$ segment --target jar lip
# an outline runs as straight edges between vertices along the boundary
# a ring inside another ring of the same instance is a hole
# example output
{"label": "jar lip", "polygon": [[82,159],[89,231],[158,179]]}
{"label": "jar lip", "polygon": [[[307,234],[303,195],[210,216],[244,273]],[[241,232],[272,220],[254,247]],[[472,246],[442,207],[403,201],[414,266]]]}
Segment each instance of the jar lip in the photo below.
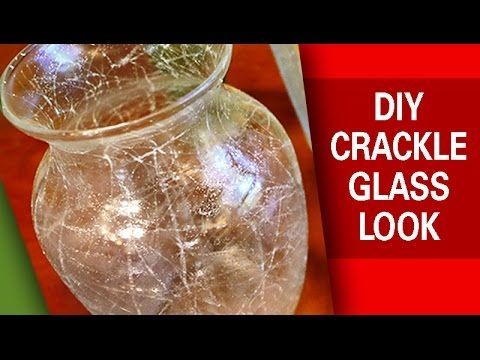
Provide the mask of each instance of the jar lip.
{"label": "jar lip", "polygon": [[[233,44],[223,44],[220,59],[213,72],[199,85],[185,95],[176,100],[167,106],[155,112],[134,120],[113,125],[96,128],[81,130],[72,130],[52,129],[34,126],[30,125],[13,114],[5,103],[5,90],[8,79],[17,66],[29,53],[39,45],[31,44],[21,50],[6,67],[0,79],[0,109],[6,118],[17,128],[31,136],[46,141],[68,141],[87,140],[118,135],[131,131],[143,128],[168,118],[190,105],[200,98],[222,81],[228,70],[231,61]],[[154,122],[151,120],[155,118]]]}

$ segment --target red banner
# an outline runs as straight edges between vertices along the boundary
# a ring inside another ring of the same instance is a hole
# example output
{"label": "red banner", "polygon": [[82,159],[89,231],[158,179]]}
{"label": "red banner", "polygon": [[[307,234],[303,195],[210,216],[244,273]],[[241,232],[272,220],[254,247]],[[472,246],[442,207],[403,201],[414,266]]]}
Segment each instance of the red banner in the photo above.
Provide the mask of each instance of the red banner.
{"label": "red banner", "polygon": [[407,314],[480,313],[480,292],[475,285],[480,275],[480,239],[476,231],[478,213],[480,174],[479,134],[480,108],[480,46],[466,45],[303,45],[301,50],[325,234],[335,312],[339,314]]}

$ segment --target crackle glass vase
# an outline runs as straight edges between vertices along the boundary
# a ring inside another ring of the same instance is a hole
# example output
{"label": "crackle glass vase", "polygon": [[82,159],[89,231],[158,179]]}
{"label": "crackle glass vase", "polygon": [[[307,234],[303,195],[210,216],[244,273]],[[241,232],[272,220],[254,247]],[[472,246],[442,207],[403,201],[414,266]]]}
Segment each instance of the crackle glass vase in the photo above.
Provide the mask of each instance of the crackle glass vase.
{"label": "crackle glass vase", "polygon": [[92,314],[288,314],[294,312],[304,280],[307,251],[307,219],[305,197],[298,165],[291,142],[279,122],[263,105],[244,93],[222,83],[231,59],[232,45],[198,44],[66,45],[53,44],[27,46],[9,65],[1,80],[2,112],[18,129],[49,144],[49,148],[39,166],[34,183],[32,211],[35,230],[45,254],[64,282]]}

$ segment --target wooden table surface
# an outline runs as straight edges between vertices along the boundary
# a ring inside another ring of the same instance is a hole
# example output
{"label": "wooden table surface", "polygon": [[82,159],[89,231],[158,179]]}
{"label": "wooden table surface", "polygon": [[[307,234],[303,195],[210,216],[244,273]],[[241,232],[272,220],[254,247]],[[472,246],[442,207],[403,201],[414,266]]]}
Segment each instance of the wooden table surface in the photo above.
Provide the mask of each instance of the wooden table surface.
{"label": "wooden table surface", "polygon": [[[330,314],[332,310],[320,212],[318,201],[312,153],[307,144],[268,45],[235,45],[232,62],[226,82],[240,89],[254,97],[269,108],[277,117],[286,129],[294,145],[301,168],[307,198],[310,232],[309,244],[310,248],[305,285],[297,311],[298,314]],[[15,129],[0,115],[0,180],[4,184],[32,263],[51,314],[88,314],[87,310],[73,296],[54,271],[42,253],[34,232],[31,218],[30,201],[34,174],[47,146],[39,141],[30,138]],[[22,49],[24,45],[10,45],[1,44],[0,49],[0,72],[4,69],[12,58]]]}

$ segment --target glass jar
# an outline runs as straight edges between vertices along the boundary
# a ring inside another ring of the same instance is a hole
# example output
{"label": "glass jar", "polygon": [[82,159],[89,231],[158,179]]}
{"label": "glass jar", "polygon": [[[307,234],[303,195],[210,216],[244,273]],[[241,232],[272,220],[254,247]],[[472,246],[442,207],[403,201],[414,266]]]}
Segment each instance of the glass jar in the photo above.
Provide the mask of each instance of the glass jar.
{"label": "glass jar", "polygon": [[222,83],[230,62],[232,46],[207,44],[157,44],[101,45],[52,44],[27,46],[9,65],[1,80],[2,111],[11,123],[26,134],[47,142],[49,148],[39,166],[34,184],[32,211],[36,234],[47,257],[64,282],[92,314],[286,314],[294,312],[304,280],[307,251],[307,218],[304,192],[298,165],[291,142],[277,119],[261,104],[249,96]]}

